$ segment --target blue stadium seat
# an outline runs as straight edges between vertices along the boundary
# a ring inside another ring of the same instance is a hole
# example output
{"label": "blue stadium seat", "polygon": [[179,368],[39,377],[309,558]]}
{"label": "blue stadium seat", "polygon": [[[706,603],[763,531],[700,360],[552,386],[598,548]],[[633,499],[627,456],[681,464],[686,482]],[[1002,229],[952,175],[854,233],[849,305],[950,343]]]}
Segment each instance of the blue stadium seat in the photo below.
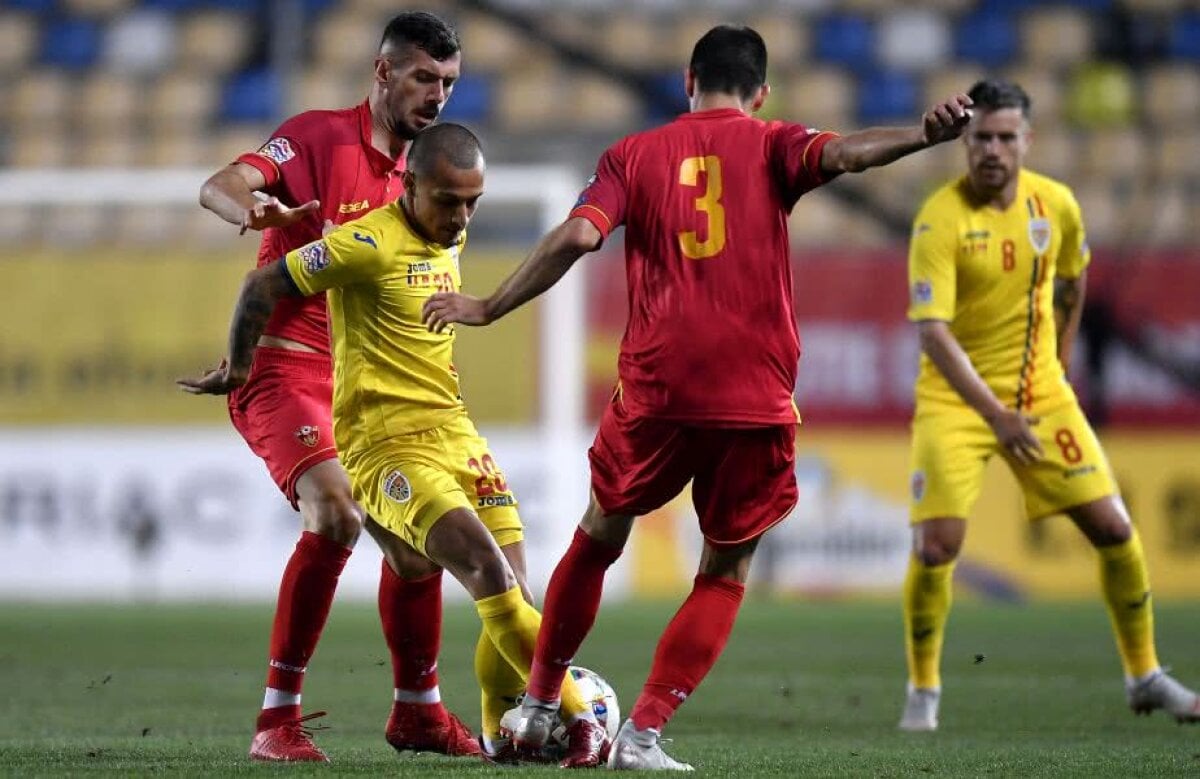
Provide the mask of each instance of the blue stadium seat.
{"label": "blue stadium seat", "polygon": [[[202,5],[208,7],[230,11],[250,13],[255,14],[269,8],[267,0],[203,0]],[[300,2],[300,7],[304,8],[304,3]]]}
{"label": "blue stadium seat", "polygon": [[223,120],[234,122],[252,122],[272,120],[278,118],[280,106],[280,85],[277,76],[269,69],[243,71],[235,75],[225,84],[220,103],[220,115]]}
{"label": "blue stadium seat", "polygon": [[202,0],[141,0],[142,7],[152,9],[173,12],[192,10],[198,8],[202,5]]}
{"label": "blue stadium seat", "polygon": [[897,71],[880,71],[865,75],[859,82],[858,101],[858,119],[863,125],[886,123],[893,123],[899,120],[911,124],[917,117],[920,91],[916,78],[909,74]]}
{"label": "blue stadium seat", "polygon": [[817,60],[841,65],[858,70],[870,67],[874,61],[874,35],[871,23],[865,18],[849,15],[830,15],[819,20],[813,30],[814,54]]}
{"label": "blue stadium seat", "polygon": [[1171,26],[1170,38],[1168,48],[1170,55],[1175,58],[1194,60],[1200,60],[1200,14],[1194,13],[1178,15]]}
{"label": "blue stadium seat", "polygon": [[674,69],[651,77],[651,82],[653,93],[647,107],[648,112],[647,121],[654,125],[672,120],[688,110],[688,100],[684,86],[683,78],[679,70]]}
{"label": "blue stadium seat", "polygon": [[1018,29],[1013,17],[1007,12],[999,10],[980,10],[965,17],[959,24],[956,36],[955,53],[958,59],[978,63],[987,67],[995,67],[1007,64],[1014,59],[1018,52]]}
{"label": "blue stadium seat", "polygon": [[493,86],[487,77],[476,74],[463,74],[456,83],[451,98],[443,109],[442,118],[448,121],[471,123],[485,122],[489,119],[493,93]]}
{"label": "blue stadium seat", "polygon": [[46,26],[42,39],[41,62],[47,65],[71,69],[82,69],[93,65],[99,57],[102,41],[102,32],[100,26],[93,21],[80,19],[58,20]]}
{"label": "blue stadium seat", "polygon": [[52,12],[55,8],[57,0],[7,0],[3,4],[4,8],[11,10],[23,11],[38,14],[48,13]]}

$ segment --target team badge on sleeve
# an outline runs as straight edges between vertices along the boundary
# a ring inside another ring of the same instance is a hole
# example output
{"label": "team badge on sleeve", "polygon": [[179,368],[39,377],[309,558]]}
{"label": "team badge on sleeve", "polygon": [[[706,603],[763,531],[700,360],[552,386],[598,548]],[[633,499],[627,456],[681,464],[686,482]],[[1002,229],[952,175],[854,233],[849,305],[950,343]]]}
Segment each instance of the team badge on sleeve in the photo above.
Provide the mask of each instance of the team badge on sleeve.
{"label": "team badge on sleeve", "polygon": [[928,304],[932,302],[933,296],[933,290],[931,282],[927,280],[921,279],[915,281],[912,286],[911,295],[913,304]]}
{"label": "team badge on sleeve", "polygon": [[925,494],[926,484],[925,474],[921,469],[913,472],[910,485],[912,498],[915,502],[920,502]]}
{"label": "team badge on sleeve", "polygon": [[1039,217],[1031,219],[1028,226],[1029,236],[1032,245],[1037,255],[1043,255],[1049,247],[1051,239],[1051,227],[1048,219]]}
{"label": "team badge on sleeve", "polygon": [[411,484],[400,470],[393,470],[384,476],[382,483],[383,493],[392,501],[403,504],[408,502],[412,498]]}
{"label": "team badge on sleeve", "polygon": [[330,262],[327,246],[324,241],[317,241],[301,248],[299,252],[305,271],[311,275],[319,272],[328,266]]}
{"label": "team badge on sleeve", "polygon": [[295,152],[286,138],[272,138],[258,150],[258,154],[267,158],[280,165],[294,158]]}

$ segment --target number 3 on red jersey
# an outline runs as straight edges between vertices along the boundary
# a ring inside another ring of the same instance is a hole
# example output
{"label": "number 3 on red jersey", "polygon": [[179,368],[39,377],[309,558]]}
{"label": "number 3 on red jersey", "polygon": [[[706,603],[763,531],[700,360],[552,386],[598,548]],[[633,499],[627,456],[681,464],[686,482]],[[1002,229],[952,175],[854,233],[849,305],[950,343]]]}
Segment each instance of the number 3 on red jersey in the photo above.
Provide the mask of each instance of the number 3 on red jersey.
{"label": "number 3 on red jersey", "polygon": [[677,233],[681,251],[686,258],[695,260],[711,258],[722,251],[726,243],[725,211],[720,202],[722,194],[722,182],[720,158],[714,155],[700,157],[689,157],[682,161],[679,174],[679,184],[696,188],[700,172],[705,172],[705,192],[695,199],[695,208],[707,216],[707,237],[701,242],[695,230]]}

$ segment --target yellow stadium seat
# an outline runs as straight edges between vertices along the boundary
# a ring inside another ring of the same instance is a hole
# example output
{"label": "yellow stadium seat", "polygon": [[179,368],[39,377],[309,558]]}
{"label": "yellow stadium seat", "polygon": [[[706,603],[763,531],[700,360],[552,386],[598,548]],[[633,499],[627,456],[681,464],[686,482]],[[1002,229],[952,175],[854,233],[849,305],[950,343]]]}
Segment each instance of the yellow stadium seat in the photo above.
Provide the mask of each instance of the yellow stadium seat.
{"label": "yellow stadium seat", "polygon": [[1161,136],[1152,144],[1153,156],[1150,166],[1151,173],[1156,179],[1164,182],[1189,181],[1194,184],[1200,184],[1200,137],[1192,129],[1181,129]]}
{"label": "yellow stadium seat", "polygon": [[599,42],[598,50],[632,68],[666,70],[676,67],[681,73],[690,54],[690,49],[681,54],[674,45],[663,45],[672,38],[664,35],[664,29],[652,16],[630,12],[609,14],[604,20],[598,32]]}
{"label": "yellow stadium seat", "polygon": [[665,64],[669,67],[673,65],[681,70],[687,65],[696,42],[713,27],[730,21],[721,15],[697,9],[674,19],[667,25],[668,35],[659,42],[658,46],[669,59]]}
{"label": "yellow stadium seat", "polygon": [[1145,194],[1144,203],[1139,212],[1139,223],[1140,229],[1134,237],[1141,244],[1152,246],[1180,246],[1188,242],[1192,228],[1189,222],[1190,218],[1191,200],[1182,186],[1153,186],[1144,190]]}
{"label": "yellow stadium seat", "polygon": [[243,153],[256,151],[267,141],[274,127],[267,125],[230,125],[223,128],[217,133],[211,149],[211,158],[219,166],[230,163]]}
{"label": "yellow stadium seat", "polygon": [[845,131],[851,128],[856,98],[854,81],[849,74],[834,68],[812,68],[801,70],[788,79],[788,83],[775,85],[784,97],[781,117],[815,128],[838,131]]}
{"label": "yellow stadium seat", "polygon": [[215,170],[230,161],[216,158],[213,147],[207,134],[196,128],[190,132],[182,130],[170,130],[158,132],[150,136],[141,151],[141,164],[156,167],[197,167]]}
{"label": "yellow stadium seat", "polygon": [[102,241],[109,241],[114,238],[111,227],[112,208],[98,203],[73,203],[48,207],[44,213],[43,233],[42,240],[52,243],[55,247],[92,245]]}
{"label": "yellow stadium seat", "polygon": [[150,86],[147,104],[147,117],[151,125],[162,130],[176,130],[184,132],[193,132],[207,128],[215,114],[218,98],[218,85],[213,79],[197,78],[194,74],[184,71],[177,71],[160,77]]}
{"label": "yellow stadium seat", "polygon": [[140,86],[136,81],[117,74],[101,71],[89,77],[81,87],[74,116],[88,132],[111,132],[121,128],[128,132],[131,125],[139,120],[144,104]]}
{"label": "yellow stadium seat", "polygon": [[15,12],[0,13],[0,73],[13,73],[25,67],[31,59],[35,51],[38,40],[37,25],[31,15]]}
{"label": "yellow stadium seat", "polygon": [[1030,149],[1026,159],[1026,165],[1031,169],[1070,185],[1079,176],[1079,167],[1081,140],[1073,133],[1056,126],[1051,126],[1046,129],[1035,131]]}
{"label": "yellow stadium seat", "polygon": [[1089,243],[1092,247],[1110,245],[1122,240],[1127,226],[1121,205],[1115,196],[1110,180],[1084,180],[1072,187],[1080,205]]}
{"label": "yellow stadium seat", "polygon": [[946,68],[934,71],[925,76],[922,103],[920,107],[922,111],[933,105],[959,93],[966,94],[974,84],[983,79],[988,74],[982,68],[971,63],[950,63]]}
{"label": "yellow stadium seat", "polygon": [[1193,127],[1200,116],[1200,74],[1194,66],[1176,65],[1163,65],[1150,70],[1146,75],[1142,92],[1145,118],[1156,127]]}
{"label": "yellow stadium seat", "polygon": [[59,71],[42,69],[25,73],[20,78],[10,97],[12,101],[5,112],[10,117],[9,121],[17,127],[35,130],[52,130],[65,128],[74,106],[75,95],[71,79]]}
{"label": "yellow stadium seat", "polygon": [[313,30],[313,44],[315,48],[315,64],[322,68],[330,68],[340,72],[359,72],[369,74],[372,70],[374,58],[377,52],[384,25],[368,14],[357,13],[333,16]]}
{"label": "yellow stadium seat", "polygon": [[1078,63],[1087,59],[1092,53],[1092,34],[1089,20],[1083,11],[1065,7],[1034,8],[1024,14],[1021,20],[1021,34],[1025,59],[1030,65],[1055,67]]}
{"label": "yellow stadium seat", "polygon": [[199,206],[167,205],[127,205],[118,209],[114,222],[116,228],[113,233],[115,240],[124,245],[137,246],[169,246],[178,245],[178,225],[187,219],[190,212]]}
{"label": "yellow stadium seat", "polygon": [[316,109],[336,109],[348,107],[358,104],[366,97],[370,89],[371,77],[369,72],[360,73],[356,76],[346,77],[340,74],[318,69],[309,69],[293,80],[289,94],[289,115]]}
{"label": "yellow stadium seat", "polygon": [[500,80],[494,104],[494,114],[500,127],[510,131],[536,130],[562,126],[569,117],[564,117],[564,106],[568,92],[554,71],[537,69],[529,72],[523,71],[508,74]]}
{"label": "yellow stadium seat", "polygon": [[249,18],[237,13],[217,11],[204,11],[185,18],[180,29],[178,64],[196,77],[197,73],[217,75],[231,72],[242,66],[249,55],[254,27]]}
{"label": "yellow stadium seat", "polygon": [[466,13],[459,18],[456,25],[471,72],[502,72],[520,67],[524,51],[530,47],[529,40],[520,36],[504,23],[480,13]]}
{"label": "yellow stadium seat", "polygon": [[1149,162],[1147,144],[1144,132],[1140,128],[1124,130],[1104,130],[1092,132],[1086,139],[1084,147],[1083,165],[1085,172],[1088,176],[1127,183],[1135,181],[1143,174]]}
{"label": "yellow stadium seat", "polygon": [[578,74],[569,76],[570,121],[582,129],[589,129],[619,131],[632,129],[642,120],[642,106],[637,97],[624,87],[615,83],[610,79],[595,75]]}
{"label": "yellow stadium seat", "polygon": [[120,13],[132,6],[132,0],[63,0],[62,4],[68,12],[75,16],[111,17]]}
{"label": "yellow stadium seat", "polygon": [[841,232],[844,221],[842,213],[843,209],[841,202],[829,194],[820,190],[804,195],[801,203],[793,210],[788,221],[792,249],[844,245],[846,238]]}
{"label": "yellow stadium seat", "polygon": [[61,130],[35,126],[22,128],[10,138],[8,164],[16,168],[65,167],[69,162],[69,154],[71,142],[68,136]]}
{"label": "yellow stadium seat", "polygon": [[125,168],[137,166],[143,163],[143,147],[140,134],[136,136],[129,132],[119,132],[91,134],[84,137],[83,141],[74,147],[73,163],[82,167],[95,168]]}
{"label": "yellow stadium seat", "polygon": [[766,44],[768,53],[768,61],[772,70],[781,69],[792,69],[809,59],[811,48],[811,38],[809,25],[795,21],[794,16],[780,13],[771,15],[764,14],[750,18],[747,24],[762,35]]}

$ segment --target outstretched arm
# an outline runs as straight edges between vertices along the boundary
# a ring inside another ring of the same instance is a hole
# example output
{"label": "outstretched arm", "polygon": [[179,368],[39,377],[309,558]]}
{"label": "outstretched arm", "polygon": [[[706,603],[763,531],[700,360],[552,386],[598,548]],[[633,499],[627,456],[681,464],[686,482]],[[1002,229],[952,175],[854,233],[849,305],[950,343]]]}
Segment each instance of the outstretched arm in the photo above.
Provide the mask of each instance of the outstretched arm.
{"label": "outstretched arm", "polygon": [[208,178],[201,189],[199,199],[202,206],[231,224],[238,225],[242,234],[248,229],[262,230],[268,227],[281,227],[295,223],[309,214],[319,210],[319,201],[314,200],[294,208],[284,205],[275,196],[262,200],[255,194],[266,186],[266,179],[258,169],[244,162],[235,162],[221,169]]}
{"label": "outstretched arm", "polygon": [[1080,325],[1086,289],[1086,270],[1075,279],[1055,278],[1053,300],[1056,325],[1057,341],[1057,352],[1065,373],[1069,374],[1071,358],[1074,344]]}
{"label": "outstretched arm", "polygon": [[487,325],[543,293],[555,284],[581,256],[598,248],[602,239],[600,231],[589,221],[581,217],[572,217],[545,235],[529,256],[497,289],[491,296],[482,299],[459,293],[437,293],[427,300],[423,309],[423,320],[431,331],[440,332],[449,324]]}
{"label": "outstretched arm", "polygon": [[959,94],[935,106],[924,114],[921,125],[901,128],[872,128],[848,134],[829,140],[822,149],[820,164],[822,171],[829,176],[845,172],[860,172],[869,168],[886,165],[916,151],[959,137],[970,120],[968,108],[973,102],[965,95]]}
{"label": "outstretched arm", "polygon": [[229,357],[202,377],[177,380],[177,384],[185,391],[194,394],[226,394],[245,383],[249,374],[256,346],[279,299],[300,293],[287,274],[283,259],[251,271],[245,279],[235,309],[229,336]]}
{"label": "outstretched arm", "polygon": [[918,323],[921,348],[959,396],[991,426],[999,441],[1018,462],[1029,464],[1041,459],[1043,453],[1040,443],[1029,426],[1037,421],[1004,406],[983,380],[945,321],[937,320],[923,320]]}

